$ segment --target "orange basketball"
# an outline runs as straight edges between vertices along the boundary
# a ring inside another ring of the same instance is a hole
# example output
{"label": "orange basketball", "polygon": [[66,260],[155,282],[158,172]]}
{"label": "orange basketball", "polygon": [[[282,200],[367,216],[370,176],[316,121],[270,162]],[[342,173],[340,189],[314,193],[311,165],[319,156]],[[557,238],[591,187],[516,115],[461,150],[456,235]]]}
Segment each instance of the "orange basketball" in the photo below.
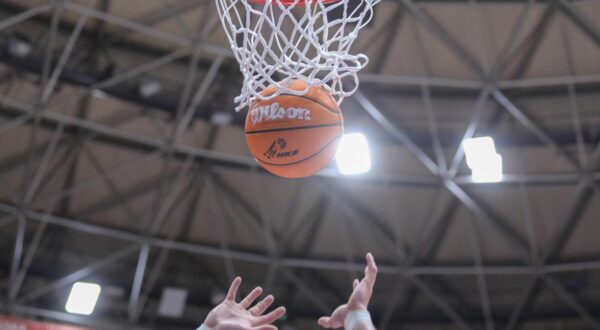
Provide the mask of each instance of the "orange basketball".
{"label": "orange basketball", "polygon": [[[246,119],[245,129],[247,144],[252,154],[260,165],[273,174],[288,178],[298,178],[305,177],[315,174],[328,164],[334,157],[341,137],[343,133],[343,116],[336,102],[325,89],[318,87],[311,87],[307,94],[300,96],[285,94],[280,95],[272,99],[253,103],[248,112]],[[290,89],[299,91],[303,90],[308,86],[304,81],[294,80],[289,85]],[[267,96],[275,92],[275,87],[271,86],[262,91],[262,95]]]}

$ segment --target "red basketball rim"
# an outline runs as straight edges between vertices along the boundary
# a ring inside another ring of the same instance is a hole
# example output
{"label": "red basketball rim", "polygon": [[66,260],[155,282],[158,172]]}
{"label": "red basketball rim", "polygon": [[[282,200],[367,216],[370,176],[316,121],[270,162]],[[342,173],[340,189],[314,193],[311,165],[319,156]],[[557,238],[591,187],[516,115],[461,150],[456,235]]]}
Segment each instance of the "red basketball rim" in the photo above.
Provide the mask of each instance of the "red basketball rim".
{"label": "red basketball rim", "polygon": [[[273,0],[273,3],[279,3],[285,6],[289,6],[295,4],[299,6],[310,5],[317,4],[315,3],[321,2],[327,4],[336,2],[341,0],[300,0],[296,1],[292,0]],[[268,1],[266,0],[249,0],[250,3],[255,4],[264,4]]]}

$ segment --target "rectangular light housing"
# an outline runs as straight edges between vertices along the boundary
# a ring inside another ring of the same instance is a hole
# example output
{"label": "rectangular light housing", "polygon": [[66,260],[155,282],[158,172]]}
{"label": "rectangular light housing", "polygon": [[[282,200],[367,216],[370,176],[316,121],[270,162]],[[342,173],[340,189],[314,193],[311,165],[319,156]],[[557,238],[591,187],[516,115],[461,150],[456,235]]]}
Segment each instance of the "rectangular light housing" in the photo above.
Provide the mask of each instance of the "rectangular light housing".
{"label": "rectangular light housing", "polygon": [[472,171],[472,181],[479,183],[499,182],[502,178],[502,158],[496,151],[494,140],[490,137],[479,137],[477,138],[467,139],[463,141],[463,147],[465,154],[467,164]]}
{"label": "rectangular light housing", "polygon": [[341,174],[346,175],[353,175],[365,173],[369,171],[371,167],[371,159],[369,147],[366,137],[361,133],[344,134],[339,144],[336,156],[338,169]]}
{"label": "rectangular light housing", "polygon": [[486,165],[482,167],[472,169],[472,180],[477,183],[485,183],[500,182],[502,179],[502,157],[498,154],[494,154]]}
{"label": "rectangular light housing", "polygon": [[465,152],[466,161],[469,168],[473,169],[477,167],[485,166],[492,158],[496,153],[495,145],[494,140],[490,137],[479,137],[475,138],[467,139],[463,141],[463,148]]}
{"label": "rectangular light housing", "polygon": [[162,294],[158,309],[158,315],[165,317],[178,318],[182,317],[185,310],[188,295],[188,291],[184,289],[176,288],[164,288]]}
{"label": "rectangular light housing", "polygon": [[73,314],[90,315],[94,310],[101,291],[100,285],[94,283],[76,282],[72,287],[65,307],[66,311]]}

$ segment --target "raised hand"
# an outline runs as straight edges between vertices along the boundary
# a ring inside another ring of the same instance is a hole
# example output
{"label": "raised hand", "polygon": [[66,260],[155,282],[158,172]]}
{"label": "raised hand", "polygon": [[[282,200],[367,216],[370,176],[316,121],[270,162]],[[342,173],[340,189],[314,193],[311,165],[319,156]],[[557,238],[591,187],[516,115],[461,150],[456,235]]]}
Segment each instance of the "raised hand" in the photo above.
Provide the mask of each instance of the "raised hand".
{"label": "raised hand", "polygon": [[274,303],[274,298],[271,294],[252,307],[250,307],[253,303],[262,293],[262,289],[259,287],[255,288],[252,292],[239,303],[235,301],[238,290],[242,280],[238,276],[233,282],[224,301],[210,312],[205,320],[204,325],[214,330],[277,330],[276,326],[271,324],[285,314],[285,307],[280,307],[265,315],[261,315]]}
{"label": "raised hand", "polygon": [[366,255],[367,265],[364,278],[360,281],[356,278],[353,283],[353,291],[347,303],[340,306],[328,317],[322,317],[318,320],[318,324],[323,327],[336,329],[344,326],[344,322],[349,314],[354,311],[368,311],[368,307],[372,294],[377,274],[377,267],[371,252]]}

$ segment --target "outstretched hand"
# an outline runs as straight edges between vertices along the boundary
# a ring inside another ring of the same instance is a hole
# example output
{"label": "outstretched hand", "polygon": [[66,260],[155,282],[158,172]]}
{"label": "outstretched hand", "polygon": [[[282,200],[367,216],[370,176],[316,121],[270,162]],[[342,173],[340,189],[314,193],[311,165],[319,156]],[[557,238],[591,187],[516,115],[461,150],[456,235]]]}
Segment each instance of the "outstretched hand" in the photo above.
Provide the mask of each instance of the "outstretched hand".
{"label": "outstretched hand", "polygon": [[285,307],[280,307],[265,315],[262,314],[274,303],[274,298],[271,294],[252,307],[250,307],[253,303],[262,293],[262,289],[257,287],[239,303],[235,301],[238,290],[242,280],[238,276],[233,282],[224,301],[210,312],[205,320],[204,324],[214,330],[277,330],[277,327],[271,324],[285,314]]}
{"label": "outstretched hand", "polygon": [[353,291],[347,303],[338,307],[329,317],[322,317],[318,320],[318,324],[323,327],[336,329],[344,326],[344,321],[350,312],[361,310],[367,311],[372,294],[377,274],[377,267],[374,259],[371,253],[368,253],[366,257],[367,261],[367,266],[365,269],[365,277],[360,281],[356,278],[353,283]]}

